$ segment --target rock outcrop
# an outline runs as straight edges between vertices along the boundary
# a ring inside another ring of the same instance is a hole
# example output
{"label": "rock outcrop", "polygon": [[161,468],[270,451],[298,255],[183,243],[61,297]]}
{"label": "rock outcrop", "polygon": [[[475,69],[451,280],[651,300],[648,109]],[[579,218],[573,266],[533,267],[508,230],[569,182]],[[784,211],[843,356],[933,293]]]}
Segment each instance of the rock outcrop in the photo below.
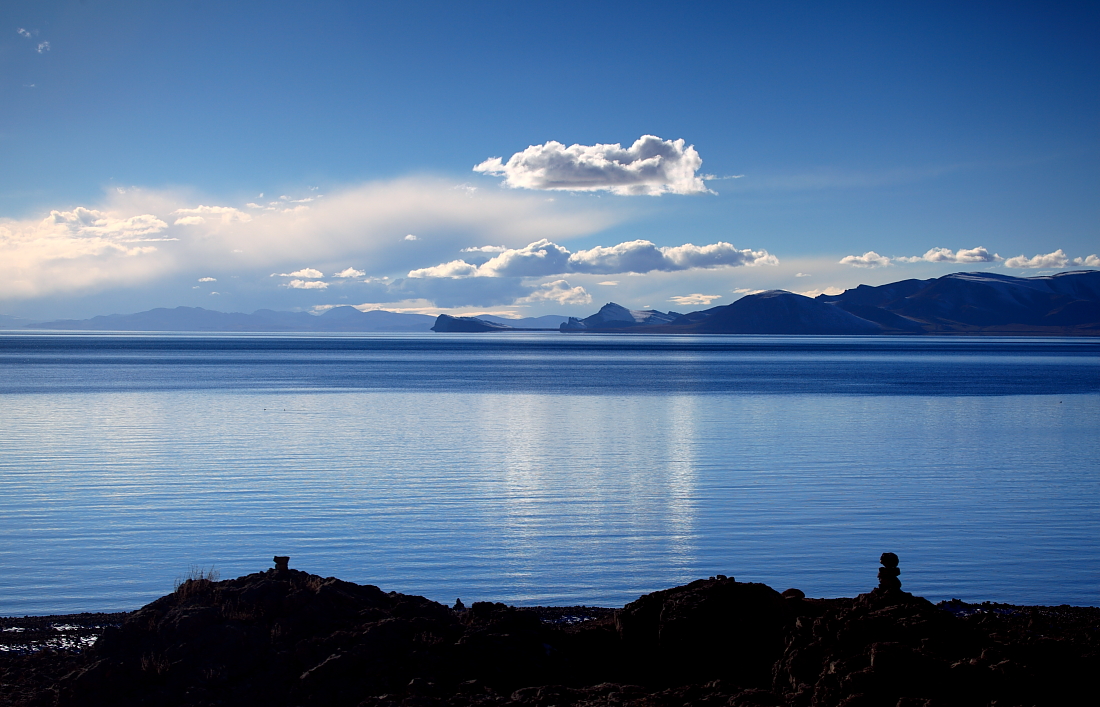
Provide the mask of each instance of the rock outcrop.
{"label": "rock outcrop", "polygon": [[669,324],[683,316],[672,312],[667,313],[654,310],[630,310],[614,302],[606,303],[597,313],[583,319],[571,317],[560,325],[559,330],[563,332],[590,331],[619,331],[637,328]]}
{"label": "rock outcrop", "polygon": [[174,592],[132,613],[85,652],[46,650],[24,655],[0,654],[0,705],[298,706],[623,705],[634,707],[697,705],[816,707],[871,705],[1063,705],[1095,690],[1095,676],[1100,674],[1100,609],[970,605],[955,601],[936,606],[899,588],[896,555],[885,553],[878,587],[853,599],[811,599],[795,588],[779,593],[769,587],[719,576],[643,596],[617,611],[582,607],[524,609],[486,602],[450,607],[425,599],[282,568],[219,582],[204,578],[187,580]]}
{"label": "rock outcrop", "polygon": [[440,313],[430,330],[439,333],[474,333],[494,331],[507,331],[514,329],[506,325],[500,324],[475,317],[457,317]]}

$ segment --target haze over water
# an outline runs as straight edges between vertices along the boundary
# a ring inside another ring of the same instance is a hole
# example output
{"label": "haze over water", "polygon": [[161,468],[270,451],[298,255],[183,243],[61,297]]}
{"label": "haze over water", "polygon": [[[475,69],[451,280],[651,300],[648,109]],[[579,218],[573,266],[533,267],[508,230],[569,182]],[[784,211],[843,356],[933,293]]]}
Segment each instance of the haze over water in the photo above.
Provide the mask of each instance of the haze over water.
{"label": "haze over water", "polygon": [[822,596],[853,595],[873,587],[879,552],[900,554],[903,588],[930,598],[1100,605],[1100,464],[1095,451],[1100,419],[1100,342],[1078,339],[664,337],[528,335],[184,336],[0,335],[0,539],[0,616],[134,608],[168,592],[190,565],[217,566],[223,579],[267,568],[273,554],[289,554],[292,567],[443,601],[621,605],[646,592],[720,573]]}

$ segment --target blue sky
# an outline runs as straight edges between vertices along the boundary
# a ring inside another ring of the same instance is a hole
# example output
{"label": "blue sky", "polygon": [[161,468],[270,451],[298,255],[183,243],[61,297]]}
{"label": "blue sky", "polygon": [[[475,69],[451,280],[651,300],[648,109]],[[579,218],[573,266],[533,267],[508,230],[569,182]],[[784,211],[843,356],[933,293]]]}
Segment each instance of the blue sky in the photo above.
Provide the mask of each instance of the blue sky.
{"label": "blue sky", "polygon": [[0,313],[33,317],[77,317],[182,305],[240,312],[261,308],[318,310],[339,304],[434,313],[589,314],[607,301],[681,311],[730,302],[749,291],[777,288],[812,293],[964,270],[991,270],[1025,276],[1100,265],[1100,54],[1096,3],[696,3],[687,8],[664,3],[135,3],[90,1],[3,3],[0,17]]}

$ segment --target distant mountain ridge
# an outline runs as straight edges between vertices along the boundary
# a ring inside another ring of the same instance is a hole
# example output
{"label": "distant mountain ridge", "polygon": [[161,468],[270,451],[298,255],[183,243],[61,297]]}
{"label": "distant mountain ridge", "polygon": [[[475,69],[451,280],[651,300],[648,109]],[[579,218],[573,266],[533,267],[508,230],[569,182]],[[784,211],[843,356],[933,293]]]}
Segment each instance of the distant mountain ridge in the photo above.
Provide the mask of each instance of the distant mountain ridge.
{"label": "distant mountain ridge", "polygon": [[673,323],[679,317],[683,316],[673,312],[665,313],[655,310],[630,310],[613,302],[605,305],[595,314],[583,319],[579,319],[571,317],[559,326],[561,331],[583,331],[613,328],[619,329],[660,325]]}
{"label": "distant mountain ridge", "polygon": [[838,295],[819,295],[816,299],[778,289],[745,296],[731,304],[685,315],[652,311],[632,312],[614,303],[607,304],[596,314],[581,320],[573,318],[561,325],[561,332],[591,331],[649,333],[856,335],[891,334],[934,334],[1100,336],[1100,271],[1089,270],[1026,278],[992,273],[955,273],[929,280],[906,280],[879,286],[861,285]]}
{"label": "distant mountain ridge", "polygon": [[612,301],[585,319],[555,315],[510,320],[491,315],[475,317],[432,316],[376,310],[364,312],[350,306],[333,307],[321,315],[261,309],[250,314],[221,312],[194,307],[159,308],[133,314],[115,314],[84,319],[33,323],[8,316],[0,316],[0,328],[30,328],[77,331],[336,332],[489,332],[557,329],[566,333],[603,332],[709,334],[825,334],[829,335],[928,334],[1100,336],[1100,270],[1082,270],[1028,278],[985,272],[956,273],[928,280],[909,279],[878,286],[861,285],[837,295],[822,295],[812,298],[778,289],[749,295],[730,304],[684,314],[651,310],[630,310]]}
{"label": "distant mountain ridge", "polygon": [[1023,278],[991,273],[956,273],[932,280],[907,280],[876,287],[862,286],[835,296],[819,295],[818,300],[834,304],[855,315],[878,322],[886,331],[898,326],[912,327],[915,322],[924,333],[1026,333],[1033,330],[1078,329],[1100,335],[1100,271],[1078,271],[1030,278]]}
{"label": "distant mountain ridge", "polygon": [[229,332],[428,332],[435,319],[428,315],[398,313],[381,310],[362,312],[351,306],[333,307],[319,316],[303,312],[282,312],[264,309],[251,313],[226,313],[194,307],[160,308],[127,315],[118,314],[99,316],[84,320],[62,320],[31,325],[35,328],[56,330],[107,331],[206,331]]}

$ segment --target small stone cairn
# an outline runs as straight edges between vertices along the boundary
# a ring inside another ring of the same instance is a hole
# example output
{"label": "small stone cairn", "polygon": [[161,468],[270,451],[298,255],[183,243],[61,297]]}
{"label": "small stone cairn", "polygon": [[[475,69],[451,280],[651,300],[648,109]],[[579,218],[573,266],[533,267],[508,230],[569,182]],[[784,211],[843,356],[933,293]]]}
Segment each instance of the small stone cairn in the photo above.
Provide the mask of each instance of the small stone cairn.
{"label": "small stone cairn", "polygon": [[289,571],[288,565],[290,558],[289,556],[274,556],[273,560],[275,564],[275,569],[276,573],[283,573]]}
{"label": "small stone cairn", "polygon": [[900,573],[900,569],[898,569],[899,559],[897,555],[890,552],[881,554],[880,562],[883,566],[878,569],[879,589],[886,591],[900,591],[901,587],[901,583],[899,577]]}

